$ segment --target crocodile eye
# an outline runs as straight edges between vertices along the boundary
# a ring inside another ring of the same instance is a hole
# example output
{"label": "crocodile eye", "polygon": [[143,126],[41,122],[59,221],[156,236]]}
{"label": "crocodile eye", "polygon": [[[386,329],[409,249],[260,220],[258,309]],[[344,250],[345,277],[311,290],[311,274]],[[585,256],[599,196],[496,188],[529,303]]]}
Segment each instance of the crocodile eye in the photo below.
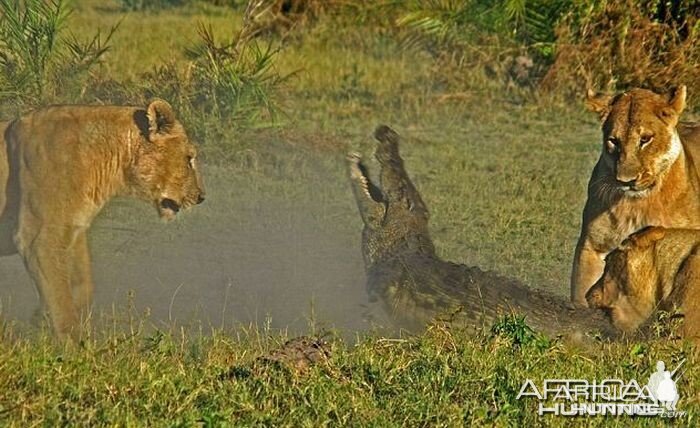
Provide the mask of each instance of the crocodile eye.
{"label": "crocodile eye", "polygon": [[618,151],[619,149],[619,141],[616,137],[611,137],[606,140],[606,141],[605,145],[608,152],[612,154]]}
{"label": "crocodile eye", "polygon": [[640,148],[645,146],[650,143],[653,139],[653,135],[642,135],[639,140]]}

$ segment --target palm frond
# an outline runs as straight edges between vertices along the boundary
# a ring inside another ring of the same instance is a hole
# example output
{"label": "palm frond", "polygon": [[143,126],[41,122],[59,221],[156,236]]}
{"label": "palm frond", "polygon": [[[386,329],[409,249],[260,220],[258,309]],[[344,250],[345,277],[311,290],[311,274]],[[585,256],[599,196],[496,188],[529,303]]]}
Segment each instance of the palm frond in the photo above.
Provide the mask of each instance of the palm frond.
{"label": "palm frond", "polygon": [[109,43],[116,27],[111,29],[104,41],[99,31],[91,40],[83,41],[73,35],[63,36],[71,10],[65,6],[64,0],[0,0],[0,100],[7,100],[13,104],[24,104],[35,105],[51,98],[55,93],[74,86],[65,84],[69,79],[78,79],[81,71],[87,70],[96,64],[109,48]]}

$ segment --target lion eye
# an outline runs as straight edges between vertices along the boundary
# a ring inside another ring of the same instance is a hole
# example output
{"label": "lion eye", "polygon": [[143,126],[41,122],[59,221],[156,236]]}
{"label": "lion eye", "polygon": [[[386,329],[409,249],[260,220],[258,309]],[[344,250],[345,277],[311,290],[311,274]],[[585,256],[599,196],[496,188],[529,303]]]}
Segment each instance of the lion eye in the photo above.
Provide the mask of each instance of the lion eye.
{"label": "lion eye", "polygon": [[618,149],[618,145],[619,141],[614,137],[611,137],[606,140],[606,147],[609,152],[612,153],[616,152]]}
{"label": "lion eye", "polygon": [[649,143],[653,140],[653,136],[651,135],[644,135],[640,137],[640,147],[643,147]]}
{"label": "lion eye", "polygon": [[189,168],[194,169],[195,164],[194,163],[194,157],[190,156],[187,156],[187,160]]}

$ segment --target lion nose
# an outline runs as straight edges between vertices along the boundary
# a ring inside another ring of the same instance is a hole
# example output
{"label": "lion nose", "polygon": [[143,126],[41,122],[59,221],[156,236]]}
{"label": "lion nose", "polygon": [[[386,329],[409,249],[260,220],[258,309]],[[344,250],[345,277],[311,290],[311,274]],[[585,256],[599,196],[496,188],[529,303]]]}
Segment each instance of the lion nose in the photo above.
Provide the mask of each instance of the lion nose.
{"label": "lion nose", "polygon": [[199,194],[197,200],[197,204],[200,204],[204,202],[205,201],[205,197],[201,194]]}

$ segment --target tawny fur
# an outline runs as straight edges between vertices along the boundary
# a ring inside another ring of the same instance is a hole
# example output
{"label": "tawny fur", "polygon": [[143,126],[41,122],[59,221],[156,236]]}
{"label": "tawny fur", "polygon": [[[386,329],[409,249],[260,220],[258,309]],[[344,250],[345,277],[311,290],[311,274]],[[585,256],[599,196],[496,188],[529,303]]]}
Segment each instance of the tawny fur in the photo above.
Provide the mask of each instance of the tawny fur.
{"label": "tawny fur", "polygon": [[672,228],[700,228],[700,183],[698,167],[700,160],[700,123],[679,123],[679,118],[685,106],[686,88],[682,86],[667,95],[660,95],[647,90],[635,89],[613,97],[589,94],[587,105],[601,117],[604,148],[589,180],[588,197],[583,213],[582,227],[574,258],[571,282],[571,296],[573,303],[586,306],[585,294],[602,275],[605,265],[605,257],[630,235],[649,226],[658,226]]}
{"label": "tawny fur", "polygon": [[180,208],[186,208],[202,201],[204,192],[196,161],[196,149],[177,120],[169,104],[156,99],[145,108],[120,106],[56,106],[40,109],[8,123],[0,123],[0,247],[0,255],[20,254],[39,292],[44,309],[48,312],[56,335],[62,338],[76,335],[80,316],[90,309],[93,287],[86,233],[92,221],[104,205],[116,194],[132,195],[153,203],[163,219],[172,219]]}
{"label": "tawny fur", "polygon": [[606,258],[606,267],[603,275],[588,292],[586,297],[590,306],[607,310],[615,326],[623,331],[632,332],[643,324],[659,309],[670,311],[679,309],[683,316],[682,334],[697,342],[700,336],[700,230],[686,229],[668,229],[652,227],[632,236]]}

